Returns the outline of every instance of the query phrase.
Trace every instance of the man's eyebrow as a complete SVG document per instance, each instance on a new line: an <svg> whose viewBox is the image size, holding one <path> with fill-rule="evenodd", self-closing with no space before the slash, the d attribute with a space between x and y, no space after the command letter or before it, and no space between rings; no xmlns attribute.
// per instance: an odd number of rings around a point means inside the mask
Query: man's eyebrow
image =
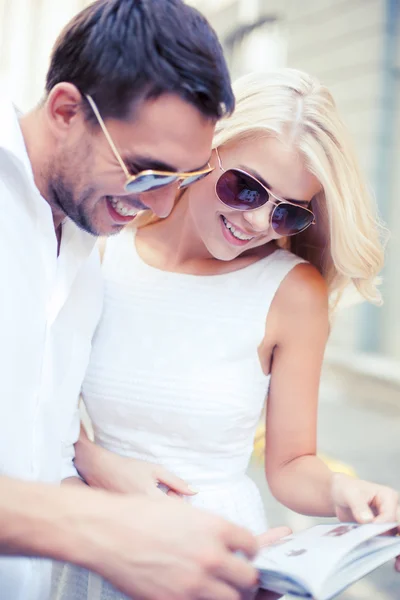
<svg viewBox="0 0 400 600"><path fill-rule="evenodd" d="M180 169L168 163L165 163L151 157L141 156L124 156L123 159L127 167L130 172L135 173L142 170L151 170L164 171L173 173L176 172L180 172ZM199 167L192 169L186 172L192 172L199 171L207 167L208 161L206 163Z"/></svg>
<svg viewBox="0 0 400 600"><path fill-rule="evenodd" d="M271 187L259 173L253 169L247 167L239 164L239 168L248 173L254 177L267 188L272 191ZM282 196L278 196L283 199L281 200L286 200L293 203L301 205L307 206L311 203L310 202L306 200L293 199L284 197Z"/></svg>

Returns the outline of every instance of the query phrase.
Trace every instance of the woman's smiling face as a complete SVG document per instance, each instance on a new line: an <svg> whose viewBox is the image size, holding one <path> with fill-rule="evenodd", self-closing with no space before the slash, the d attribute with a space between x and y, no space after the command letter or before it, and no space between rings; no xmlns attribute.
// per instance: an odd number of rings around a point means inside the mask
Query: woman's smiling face
<svg viewBox="0 0 400 600"><path fill-rule="evenodd" d="M194 184L187 192L190 212L196 231L211 255L217 259L227 261L232 260L244 252L262 245L281 237L271 226L271 213L274 207L273 202L268 202L259 208L251 211L244 211L232 209L222 203L216 193L216 184L222 173L215 150L211 159L215 170L198 184ZM276 138L258 135L251 138L242 139L217 149L224 170L234 168L245 171L260 181L277 197L289 200L307 208L311 200L320 190L321 186L317 178L308 171L303 159L296 148Z"/></svg>

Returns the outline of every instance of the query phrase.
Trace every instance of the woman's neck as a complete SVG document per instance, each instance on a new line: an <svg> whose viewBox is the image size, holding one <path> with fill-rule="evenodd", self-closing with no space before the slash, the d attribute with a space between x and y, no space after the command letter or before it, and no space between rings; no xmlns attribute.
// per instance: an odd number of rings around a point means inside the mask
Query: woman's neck
<svg viewBox="0 0 400 600"><path fill-rule="evenodd" d="M166 218L139 229L136 239L136 248L142 260L152 266L162 270L197 275L216 275L235 271L248 266L273 252L277 246L272 242L243 254L232 260L226 261L218 260L210 254L199 234L188 206L187 194L183 194L170 215Z"/></svg>
<svg viewBox="0 0 400 600"><path fill-rule="evenodd" d="M172 271L193 272L211 262L219 263L208 251L198 233L190 213L187 200L184 193L168 217L140 229L138 234L139 242L138 247L143 259L153 265L163 269Z"/></svg>

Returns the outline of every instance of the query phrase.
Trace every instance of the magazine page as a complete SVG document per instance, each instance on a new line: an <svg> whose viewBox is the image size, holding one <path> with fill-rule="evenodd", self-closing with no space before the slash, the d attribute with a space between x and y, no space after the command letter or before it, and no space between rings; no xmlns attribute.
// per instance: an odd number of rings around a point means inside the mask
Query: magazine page
<svg viewBox="0 0 400 600"><path fill-rule="evenodd" d="M354 582L363 577L386 562L400 555L400 537L390 536L379 536L371 539L363 543L343 558L337 566L336 570L332 573L324 584L323 592L322 596L323 600L328 600Z"/></svg>
<svg viewBox="0 0 400 600"><path fill-rule="evenodd" d="M318 525L297 534L283 538L270 547L262 549L256 558L255 563L260 570L266 570L281 574L311 591L313 596L318 596L322 590L331 573L335 571L339 563L352 550L369 539L396 527L396 523L382 524L371 524L361 525L353 523L338 523L326 525Z"/></svg>
<svg viewBox="0 0 400 600"><path fill-rule="evenodd" d="M400 543L400 536L384 536L380 536L371 538L354 548L340 560L336 567L336 571L338 572L345 569L351 565L354 565L361 560L371 555L379 552L389 547L394 547L399 549Z"/></svg>

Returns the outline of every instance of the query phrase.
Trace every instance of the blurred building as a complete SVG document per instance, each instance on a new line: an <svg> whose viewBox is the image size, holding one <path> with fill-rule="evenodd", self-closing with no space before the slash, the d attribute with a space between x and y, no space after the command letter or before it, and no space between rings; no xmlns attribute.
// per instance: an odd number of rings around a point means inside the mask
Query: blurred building
<svg viewBox="0 0 400 600"><path fill-rule="evenodd" d="M385 395L392 393L400 397L400 278L397 265L400 258L400 170L398 166L400 155L400 0L255 0L189 0L207 15L223 42L233 77L248 71L287 65L309 71L330 87L346 122L353 134L363 168L375 192L382 214L392 233L387 255L383 289L385 301L384 307L376 309L363 304L343 309L335 322L327 354L328 364L335 367L334 373L347 373L349 381L354 381L360 394L361 385L358 375L362 373L369 395L381 394L381 388L374 388L377 379L385 384ZM41 98L51 45L62 27L75 13L90 2L83 0L0 0L0 80L6 83L15 102L23 109L28 109Z"/></svg>
<svg viewBox="0 0 400 600"><path fill-rule="evenodd" d="M70 18L90 2L86 0L0 0L0 82L7 85L11 96L18 105L25 110L29 109L41 98L44 88L44 79L49 60L50 51L55 40L62 28Z"/></svg>

